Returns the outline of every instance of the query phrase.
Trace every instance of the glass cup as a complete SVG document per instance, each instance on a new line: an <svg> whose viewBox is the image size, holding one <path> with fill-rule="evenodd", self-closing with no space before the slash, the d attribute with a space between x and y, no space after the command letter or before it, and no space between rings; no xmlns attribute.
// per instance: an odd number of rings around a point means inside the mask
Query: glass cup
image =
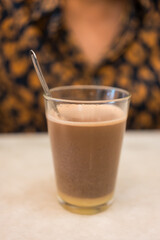
<svg viewBox="0 0 160 240"><path fill-rule="evenodd" d="M51 90L51 97L44 94L46 115L55 170L58 200L63 207L71 212L83 214L93 214L104 210L112 203L114 192L118 166L124 132L126 127L126 123L130 98L130 94L124 90L116 88L101 86L88 86L70 86L58 87Z"/></svg>

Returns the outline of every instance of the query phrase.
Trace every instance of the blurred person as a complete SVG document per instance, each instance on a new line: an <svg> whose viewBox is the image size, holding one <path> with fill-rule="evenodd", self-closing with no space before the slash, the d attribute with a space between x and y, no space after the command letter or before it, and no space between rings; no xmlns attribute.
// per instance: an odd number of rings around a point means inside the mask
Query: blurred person
<svg viewBox="0 0 160 240"><path fill-rule="evenodd" d="M28 50L33 49L36 53L43 70L46 79L49 86L53 87L67 85L88 85L92 84L119 87L127 90L132 94L132 98L127 127L130 129L160 129L160 35L160 1L156 0L133 0L129 1L125 0L63 0L59 1L53 0L1 0L0 5L0 132L22 132L45 131L46 125L44 114L43 92L34 70Z"/></svg>

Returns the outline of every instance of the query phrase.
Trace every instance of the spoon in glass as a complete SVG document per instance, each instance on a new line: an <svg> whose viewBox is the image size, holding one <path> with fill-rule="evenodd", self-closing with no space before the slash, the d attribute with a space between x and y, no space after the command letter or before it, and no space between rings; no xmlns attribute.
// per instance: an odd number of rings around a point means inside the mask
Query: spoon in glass
<svg viewBox="0 0 160 240"><path fill-rule="evenodd" d="M30 50L30 53L33 64L36 72L41 84L44 91L47 96L51 96L50 91L44 77L40 66L38 60L34 51L32 50Z"/></svg>
<svg viewBox="0 0 160 240"><path fill-rule="evenodd" d="M34 51L32 50L30 50L30 53L33 64L39 80L46 95L47 96L51 97L51 94L47 84L44 77L40 66L36 55ZM56 106L54 106L56 105L52 103L52 106L55 111L59 117L59 113Z"/></svg>

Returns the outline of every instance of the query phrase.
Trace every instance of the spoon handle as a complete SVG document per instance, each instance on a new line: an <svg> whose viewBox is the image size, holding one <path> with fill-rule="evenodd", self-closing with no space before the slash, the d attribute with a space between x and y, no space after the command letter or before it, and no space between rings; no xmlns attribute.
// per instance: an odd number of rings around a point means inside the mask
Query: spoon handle
<svg viewBox="0 0 160 240"><path fill-rule="evenodd" d="M44 77L40 66L38 60L34 51L32 50L30 50L30 53L33 64L36 72L41 84L46 96L52 97L51 96L51 94L46 82ZM60 115L56 105L51 101L51 105L59 118L60 118Z"/></svg>
<svg viewBox="0 0 160 240"><path fill-rule="evenodd" d="M45 80L40 66L37 59L35 52L32 50L30 50L30 53L33 64L36 72L40 81L44 91L47 96L50 96L50 91L47 85Z"/></svg>

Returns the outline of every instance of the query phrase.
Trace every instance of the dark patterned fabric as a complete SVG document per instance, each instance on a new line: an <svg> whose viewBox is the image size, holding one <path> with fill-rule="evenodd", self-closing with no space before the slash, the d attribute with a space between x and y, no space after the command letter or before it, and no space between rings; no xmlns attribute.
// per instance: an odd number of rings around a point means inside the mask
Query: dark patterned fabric
<svg viewBox="0 0 160 240"><path fill-rule="evenodd" d="M11 0L1 0L0 3L0 132L21 132L46 131L46 125L44 111L43 92L34 70L28 50L33 49L36 53L43 69L44 74L50 88L65 85L88 85L92 84L119 87L128 90L132 95L127 128L131 129L160 129L160 11L160 2L155 0L133 1L128 17L122 27L120 33L113 42L110 52L106 52L105 57L94 68L89 66L82 52L72 40L63 20L63 12L56 1L52 0Z"/></svg>

